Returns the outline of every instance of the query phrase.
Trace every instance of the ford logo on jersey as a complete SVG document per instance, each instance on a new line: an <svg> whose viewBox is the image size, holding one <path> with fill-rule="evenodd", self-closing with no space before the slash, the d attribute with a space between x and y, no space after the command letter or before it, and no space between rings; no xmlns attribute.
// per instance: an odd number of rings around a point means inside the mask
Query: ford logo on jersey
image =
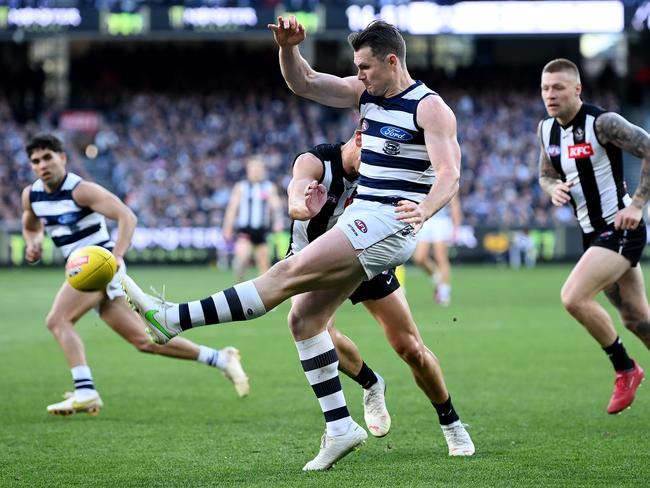
<svg viewBox="0 0 650 488"><path fill-rule="evenodd" d="M63 214L58 217L58 223L62 225L69 225L75 223L78 219L78 215L74 213L66 213L68 214Z"/></svg>
<svg viewBox="0 0 650 488"><path fill-rule="evenodd" d="M400 141L407 141L412 139L413 137L411 134L404 130L396 127L390 126L385 126L380 129L380 133L385 137L395 140Z"/></svg>

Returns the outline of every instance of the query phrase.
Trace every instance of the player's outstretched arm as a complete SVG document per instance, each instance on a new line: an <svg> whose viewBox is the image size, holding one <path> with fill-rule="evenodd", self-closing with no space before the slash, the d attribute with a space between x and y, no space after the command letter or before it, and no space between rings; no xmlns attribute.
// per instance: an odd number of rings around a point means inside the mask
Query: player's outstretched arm
<svg viewBox="0 0 650 488"><path fill-rule="evenodd" d="M293 15L286 18L279 16L277 24L268 24L268 28L272 31L279 48L279 57L281 72L289 88L297 95L330 106L340 108L357 107L359 98L364 89L363 82L352 76L343 78L325 73L315 71L301 55L298 46L306 37L304 28Z"/></svg>
<svg viewBox="0 0 650 488"><path fill-rule="evenodd" d="M26 243L26 252L25 257L27 262L34 263L41 258L43 234L43 226L40 220L35 214L31 206L30 198L31 184L22 191L22 204L23 208L22 219L22 233Z"/></svg>
<svg viewBox="0 0 650 488"><path fill-rule="evenodd" d="M82 207L88 207L110 219L117 221L118 227L118 236L113 253L120 264L130 245L137 223L137 218L131 209L124 204L119 198L98 184L82 181L74 188L72 196L76 203Z"/></svg>
<svg viewBox="0 0 650 488"><path fill-rule="evenodd" d="M460 147L457 140L456 121L455 115L439 96L428 96L421 101L417 110L417 123L423 130L428 155L436 174L435 181L430 191L425 198L419 205L403 200L396 209L398 220L413 224L415 228L414 233L418 232L424 222L448 203L457 192L459 188L460 166Z"/></svg>
<svg viewBox="0 0 650 488"><path fill-rule="evenodd" d="M541 133L542 122L538 126L538 138L540 147L539 166L539 170L538 180L541 187L551 198L553 205L558 206L562 206L570 201L570 189L573 185L573 182L563 182L553 166L549 157L544 148Z"/></svg>
<svg viewBox="0 0 650 488"><path fill-rule="evenodd" d="M324 172L323 163L317 157L310 153L303 153L297 157L294 163L292 173L292 179L289 184L287 189L288 197L288 210L290 218L297 220L308 220L317 214L322 208L326 201L327 195L326 188L319 182L322 180Z"/></svg>

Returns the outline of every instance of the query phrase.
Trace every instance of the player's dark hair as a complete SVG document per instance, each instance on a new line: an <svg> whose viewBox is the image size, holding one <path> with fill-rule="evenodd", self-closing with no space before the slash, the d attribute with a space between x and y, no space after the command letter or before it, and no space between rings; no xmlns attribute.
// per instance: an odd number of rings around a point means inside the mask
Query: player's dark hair
<svg viewBox="0 0 650 488"><path fill-rule="evenodd" d="M373 56L383 60L388 54L395 54L398 58L403 66L405 66L406 54L406 44L399 30L391 24L380 20L377 20L370 23L366 28L361 31L352 33L348 37L348 44L356 51L367 46L371 48Z"/></svg>
<svg viewBox="0 0 650 488"><path fill-rule="evenodd" d="M29 158L33 152L37 150L50 150L57 153L64 153L63 144L61 140L55 136L51 134L40 134L33 137L26 146L25 149Z"/></svg>
<svg viewBox="0 0 650 488"><path fill-rule="evenodd" d="M542 73L552 73L564 71L570 72L574 74L580 80L580 74L577 65L573 62L565 58L557 58L547 63L543 68Z"/></svg>

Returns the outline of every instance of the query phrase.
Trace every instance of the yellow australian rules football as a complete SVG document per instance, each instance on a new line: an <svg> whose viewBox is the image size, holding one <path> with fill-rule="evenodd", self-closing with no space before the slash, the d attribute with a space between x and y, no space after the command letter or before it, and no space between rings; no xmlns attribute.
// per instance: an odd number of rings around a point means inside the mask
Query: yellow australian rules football
<svg viewBox="0 0 650 488"><path fill-rule="evenodd" d="M80 291L95 291L104 290L115 274L117 270L117 263L113 254L103 247L94 245L81 248L71 253L67 260L65 268L66 278L67 282L74 288Z"/></svg>

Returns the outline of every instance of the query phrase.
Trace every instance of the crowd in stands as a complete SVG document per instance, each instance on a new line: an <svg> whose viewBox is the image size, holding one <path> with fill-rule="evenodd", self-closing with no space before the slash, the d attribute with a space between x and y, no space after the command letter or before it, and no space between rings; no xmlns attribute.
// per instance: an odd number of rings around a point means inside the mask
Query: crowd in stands
<svg viewBox="0 0 650 488"><path fill-rule="evenodd" d="M20 190L34 178L23 148L28 137L38 132L54 131L65 138L71 169L108 187L121 197L138 214L140 225L151 227L180 226L220 226L233 183L243 177L245 156L255 153L262 154L267 162L269 175L284 192L295 155L315 144L348 140L357 124L357 115L350 111L329 109L293 96L285 87L248 90L220 90L207 95L177 95L149 92L126 94L118 102L100 112L98 130L91 136L58 131L57 113L44 111L36 122L21 125L15 121L7 101L0 96L0 119L3 129L0 133L0 223L18 225L20 220ZM499 89L465 90L452 86L438 89L456 114L462 151L461 199L466 222L470 224L494 224L511 228L548 227L573 220L571 208L554 209L537 184L538 146L536 127L544 112L538 93ZM610 96L601 102L613 109L618 109ZM96 151L86 152L88 144L94 144Z"/></svg>

